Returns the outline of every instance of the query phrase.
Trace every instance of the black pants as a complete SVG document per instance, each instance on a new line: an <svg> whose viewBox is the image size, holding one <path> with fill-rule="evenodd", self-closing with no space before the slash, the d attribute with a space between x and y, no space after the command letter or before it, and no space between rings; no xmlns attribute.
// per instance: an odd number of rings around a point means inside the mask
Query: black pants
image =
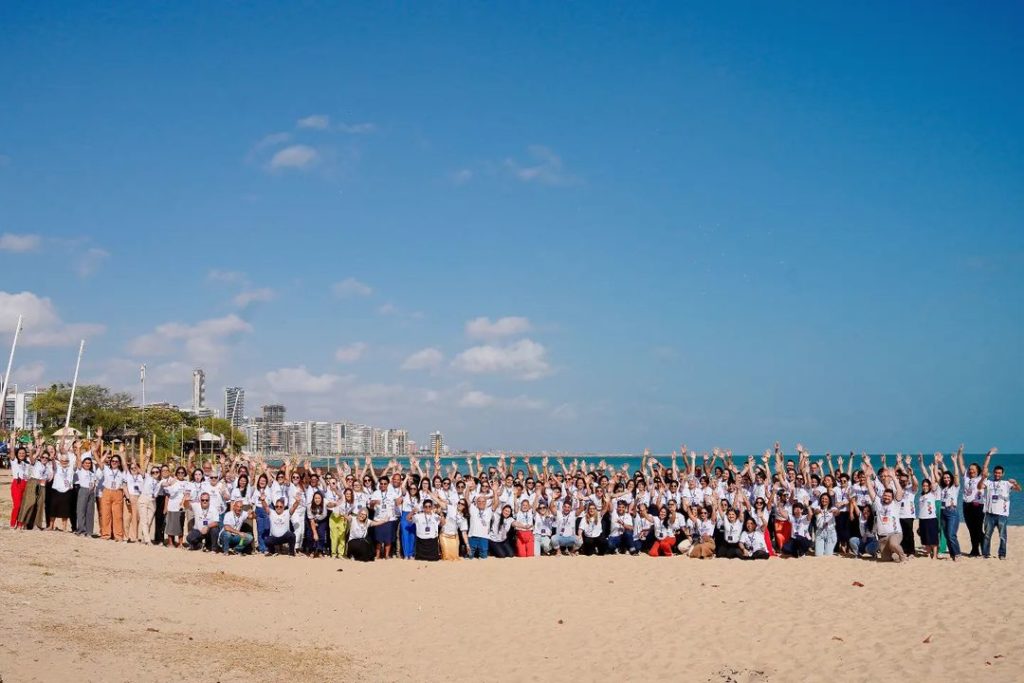
<svg viewBox="0 0 1024 683"><path fill-rule="evenodd" d="M769 559L769 555L767 551L763 550L757 550L751 554L743 557L743 559L750 560L765 560Z"/></svg>
<svg viewBox="0 0 1024 683"><path fill-rule="evenodd" d="M507 541L492 541L487 542L489 543L488 553L490 557L503 558L507 558L514 557L515 553Z"/></svg>
<svg viewBox="0 0 1024 683"><path fill-rule="evenodd" d="M724 541L720 544L716 544L716 557L729 559L742 558L743 556L738 543L731 544Z"/></svg>
<svg viewBox="0 0 1024 683"><path fill-rule="evenodd" d="M812 547L812 542L808 539L796 536L792 536L787 543L783 545L782 553L795 557L800 557L807 553Z"/></svg>
<svg viewBox="0 0 1024 683"><path fill-rule="evenodd" d="M583 542L579 553L586 556L597 555L604 555L608 553L608 547L605 538L600 536L596 538L587 537L584 533L583 538Z"/></svg>
<svg viewBox="0 0 1024 683"><path fill-rule="evenodd" d="M905 554L909 557L915 556L915 546L913 530L914 518L901 518L900 523L902 535L901 547Z"/></svg>
<svg viewBox="0 0 1024 683"><path fill-rule="evenodd" d="M280 553L280 546L287 545L289 554L294 556L296 539L293 531L288 531L281 536L268 536L265 542L265 545L269 554Z"/></svg>
<svg viewBox="0 0 1024 683"><path fill-rule="evenodd" d="M165 508L166 495L158 495L155 499L154 532L154 539L153 543L156 545L162 545L164 541L166 518L164 507Z"/></svg>
<svg viewBox="0 0 1024 683"><path fill-rule="evenodd" d="M207 550L217 550L217 538L219 534L219 527L208 528L207 534L203 534L198 528L193 528L186 537L185 543L190 550L198 550L204 546Z"/></svg>
<svg viewBox="0 0 1024 683"><path fill-rule="evenodd" d="M969 503L963 503L963 518L969 532L971 544L971 548L970 555L975 556L980 555L984 534L983 528L984 522L984 513L982 505L976 505Z"/></svg>

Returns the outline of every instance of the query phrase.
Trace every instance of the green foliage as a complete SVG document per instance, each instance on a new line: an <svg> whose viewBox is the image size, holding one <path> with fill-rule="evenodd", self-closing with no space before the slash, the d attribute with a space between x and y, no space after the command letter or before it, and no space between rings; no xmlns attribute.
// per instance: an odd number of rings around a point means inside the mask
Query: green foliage
<svg viewBox="0 0 1024 683"><path fill-rule="evenodd" d="M144 438L149 444L155 439L158 454L180 454L184 445L194 441L202 430L227 436L236 450L246 444L245 433L231 428L228 420L220 418L199 418L191 413L161 406L153 406L142 409L134 404L131 394L113 392L99 385L79 385L76 390L70 425L84 432L102 426L107 437L117 437L129 440ZM38 412L42 429L47 435L63 427L71 389L70 385L55 384L34 398L30 407Z"/></svg>

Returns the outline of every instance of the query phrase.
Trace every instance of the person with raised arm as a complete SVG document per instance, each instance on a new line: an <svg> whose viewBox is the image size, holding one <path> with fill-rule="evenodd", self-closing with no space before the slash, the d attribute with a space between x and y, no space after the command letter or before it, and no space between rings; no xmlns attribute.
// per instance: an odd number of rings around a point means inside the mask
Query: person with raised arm
<svg viewBox="0 0 1024 683"><path fill-rule="evenodd" d="M886 469L880 482L883 487L883 492L879 496L874 485L868 485L867 490L876 518L876 532L878 536L881 550L881 561L901 562L907 559L901 547L902 536L899 523L899 503L904 493L892 476L890 471ZM862 467L866 479L874 480L875 471L865 455Z"/></svg>
<svg viewBox="0 0 1024 683"><path fill-rule="evenodd" d="M191 507L193 511L193 527L188 533L185 540L185 545L189 550L196 551L201 549L205 552L219 550L218 537L220 530L219 515L217 510L210 506L210 495L206 493L200 493L197 502L190 499L186 501Z"/></svg>
<svg viewBox="0 0 1024 683"><path fill-rule="evenodd" d="M938 554L939 535L938 528L939 494L934 485L938 478L934 463L929 470L924 463L923 454L919 454L919 465L922 475L917 513L919 538L927 556L937 560Z"/></svg>
<svg viewBox="0 0 1024 683"><path fill-rule="evenodd" d="M971 549L967 557L980 557L984 535L984 520L985 516L983 499L979 484L982 480L982 470L981 465L975 462L965 466L965 462L963 457L964 445L961 444L955 456L959 464L960 470L963 474L962 493L962 517L969 533L971 544Z"/></svg>
<svg viewBox="0 0 1024 683"><path fill-rule="evenodd" d="M1007 528L1010 506L1010 494L1014 491L1021 492L1021 485L1014 479L1004 480L1005 469L999 464L990 470L991 457L998 452L996 448L991 448L985 458L979 489L982 493L985 504L985 512L984 539L982 545L982 554L986 559L990 557L992 535L998 530L999 536L998 558L1005 561L1007 552Z"/></svg>
<svg viewBox="0 0 1024 683"><path fill-rule="evenodd" d="M939 492L940 524L943 534L946 538L947 546L951 559L955 562L961 554L959 545L958 532L960 521L959 505L960 479L959 464L955 456L951 458L953 462L953 471L946 470L942 453L936 453L936 469L940 472L939 479Z"/></svg>
<svg viewBox="0 0 1024 683"><path fill-rule="evenodd" d="M295 556L296 537L291 528L291 518L298 508L298 501L293 501L291 509L286 508L286 497L283 496L274 501L274 507L270 508L265 495L260 500L261 505L268 516L270 528L265 542L266 556L280 554L281 546L287 546L289 555Z"/></svg>
<svg viewBox="0 0 1024 683"><path fill-rule="evenodd" d="M712 491L710 505L703 505L690 508L688 513L693 523L695 541L690 548L689 557L699 559L712 559L715 555L715 542L714 538L717 519L719 514L719 502L717 492Z"/></svg>
<svg viewBox="0 0 1024 683"><path fill-rule="evenodd" d="M901 545L905 554L911 557L915 555L916 551L914 539L914 521L917 516L915 501L918 488L918 480L914 474L912 464L909 456L904 460L902 453L897 453L896 462L897 479L904 493L900 506L900 518L901 532L903 536Z"/></svg>

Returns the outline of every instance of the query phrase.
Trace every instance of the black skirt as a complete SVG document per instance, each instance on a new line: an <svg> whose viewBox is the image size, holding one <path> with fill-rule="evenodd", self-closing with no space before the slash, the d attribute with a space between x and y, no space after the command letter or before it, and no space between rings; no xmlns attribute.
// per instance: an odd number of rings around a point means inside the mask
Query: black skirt
<svg viewBox="0 0 1024 683"><path fill-rule="evenodd" d="M422 539L417 537L415 544L415 559L423 561L438 561L440 558L440 552L438 540L437 538Z"/></svg>
<svg viewBox="0 0 1024 683"><path fill-rule="evenodd" d="M61 492L51 489L47 493L46 503L48 516L51 519L57 518L66 519L71 517L73 506L73 489L65 492Z"/></svg>
<svg viewBox="0 0 1024 683"><path fill-rule="evenodd" d="M349 539L347 547L348 554L351 559L362 562L369 562L374 561L375 553L374 545L367 538Z"/></svg>
<svg viewBox="0 0 1024 683"><path fill-rule="evenodd" d="M937 517L930 519L922 519L918 520L918 534L922 545L938 546L939 542L938 523Z"/></svg>

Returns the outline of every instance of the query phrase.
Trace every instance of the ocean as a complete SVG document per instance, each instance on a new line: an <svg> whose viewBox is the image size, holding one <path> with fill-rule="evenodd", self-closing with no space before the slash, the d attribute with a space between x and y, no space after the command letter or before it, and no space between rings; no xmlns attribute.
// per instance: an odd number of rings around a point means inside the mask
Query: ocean
<svg viewBox="0 0 1024 683"><path fill-rule="evenodd" d="M585 454L573 456L563 456L568 465L574 458L595 465L603 459L608 466L618 470L625 464L632 475L640 466L642 455L613 455ZM1001 465L1005 468L1004 479L1015 479L1024 485L1024 454L1007 454L999 453L992 459L992 466ZM1011 495L1010 524L1017 525L1024 525L1024 492ZM446 468L452 463L456 464L463 473L467 471L465 462L467 455L441 457L442 466ZM974 462L981 466L985 460L983 454L965 454L964 459L967 464ZM313 465L318 467L333 466L334 458L311 458ZM372 459L375 468L379 469L384 468L391 458L382 457ZM485 467L496 464L498 457L489 455L481 458L481 462ZM662 464L669 465L671 461L671 456L653 454ZM746 460L746 455L734 455L734 462L741 467ZM870 455L874 467L879 467L881 459L880 455ZM531 463L540 468L541 457L531 455ZM549 468L558 468L557 460L549 455ZM525 469L520 456L516 463L516 469ZM915 473L920 477L915 453L914 458ZM891 454L888 458L890 465L894 459ZM432 459L424 456L420 462ZM812 456L813 461L822 456ZM760 463L760 455L754 456ZM682 468L682 459L677 462ZM931 458L926 453L926 461ZM787 460L796 460L790 456ZM860 461L859 453L856 462ZM279 461L269 460L274 463Z"/></svg>

